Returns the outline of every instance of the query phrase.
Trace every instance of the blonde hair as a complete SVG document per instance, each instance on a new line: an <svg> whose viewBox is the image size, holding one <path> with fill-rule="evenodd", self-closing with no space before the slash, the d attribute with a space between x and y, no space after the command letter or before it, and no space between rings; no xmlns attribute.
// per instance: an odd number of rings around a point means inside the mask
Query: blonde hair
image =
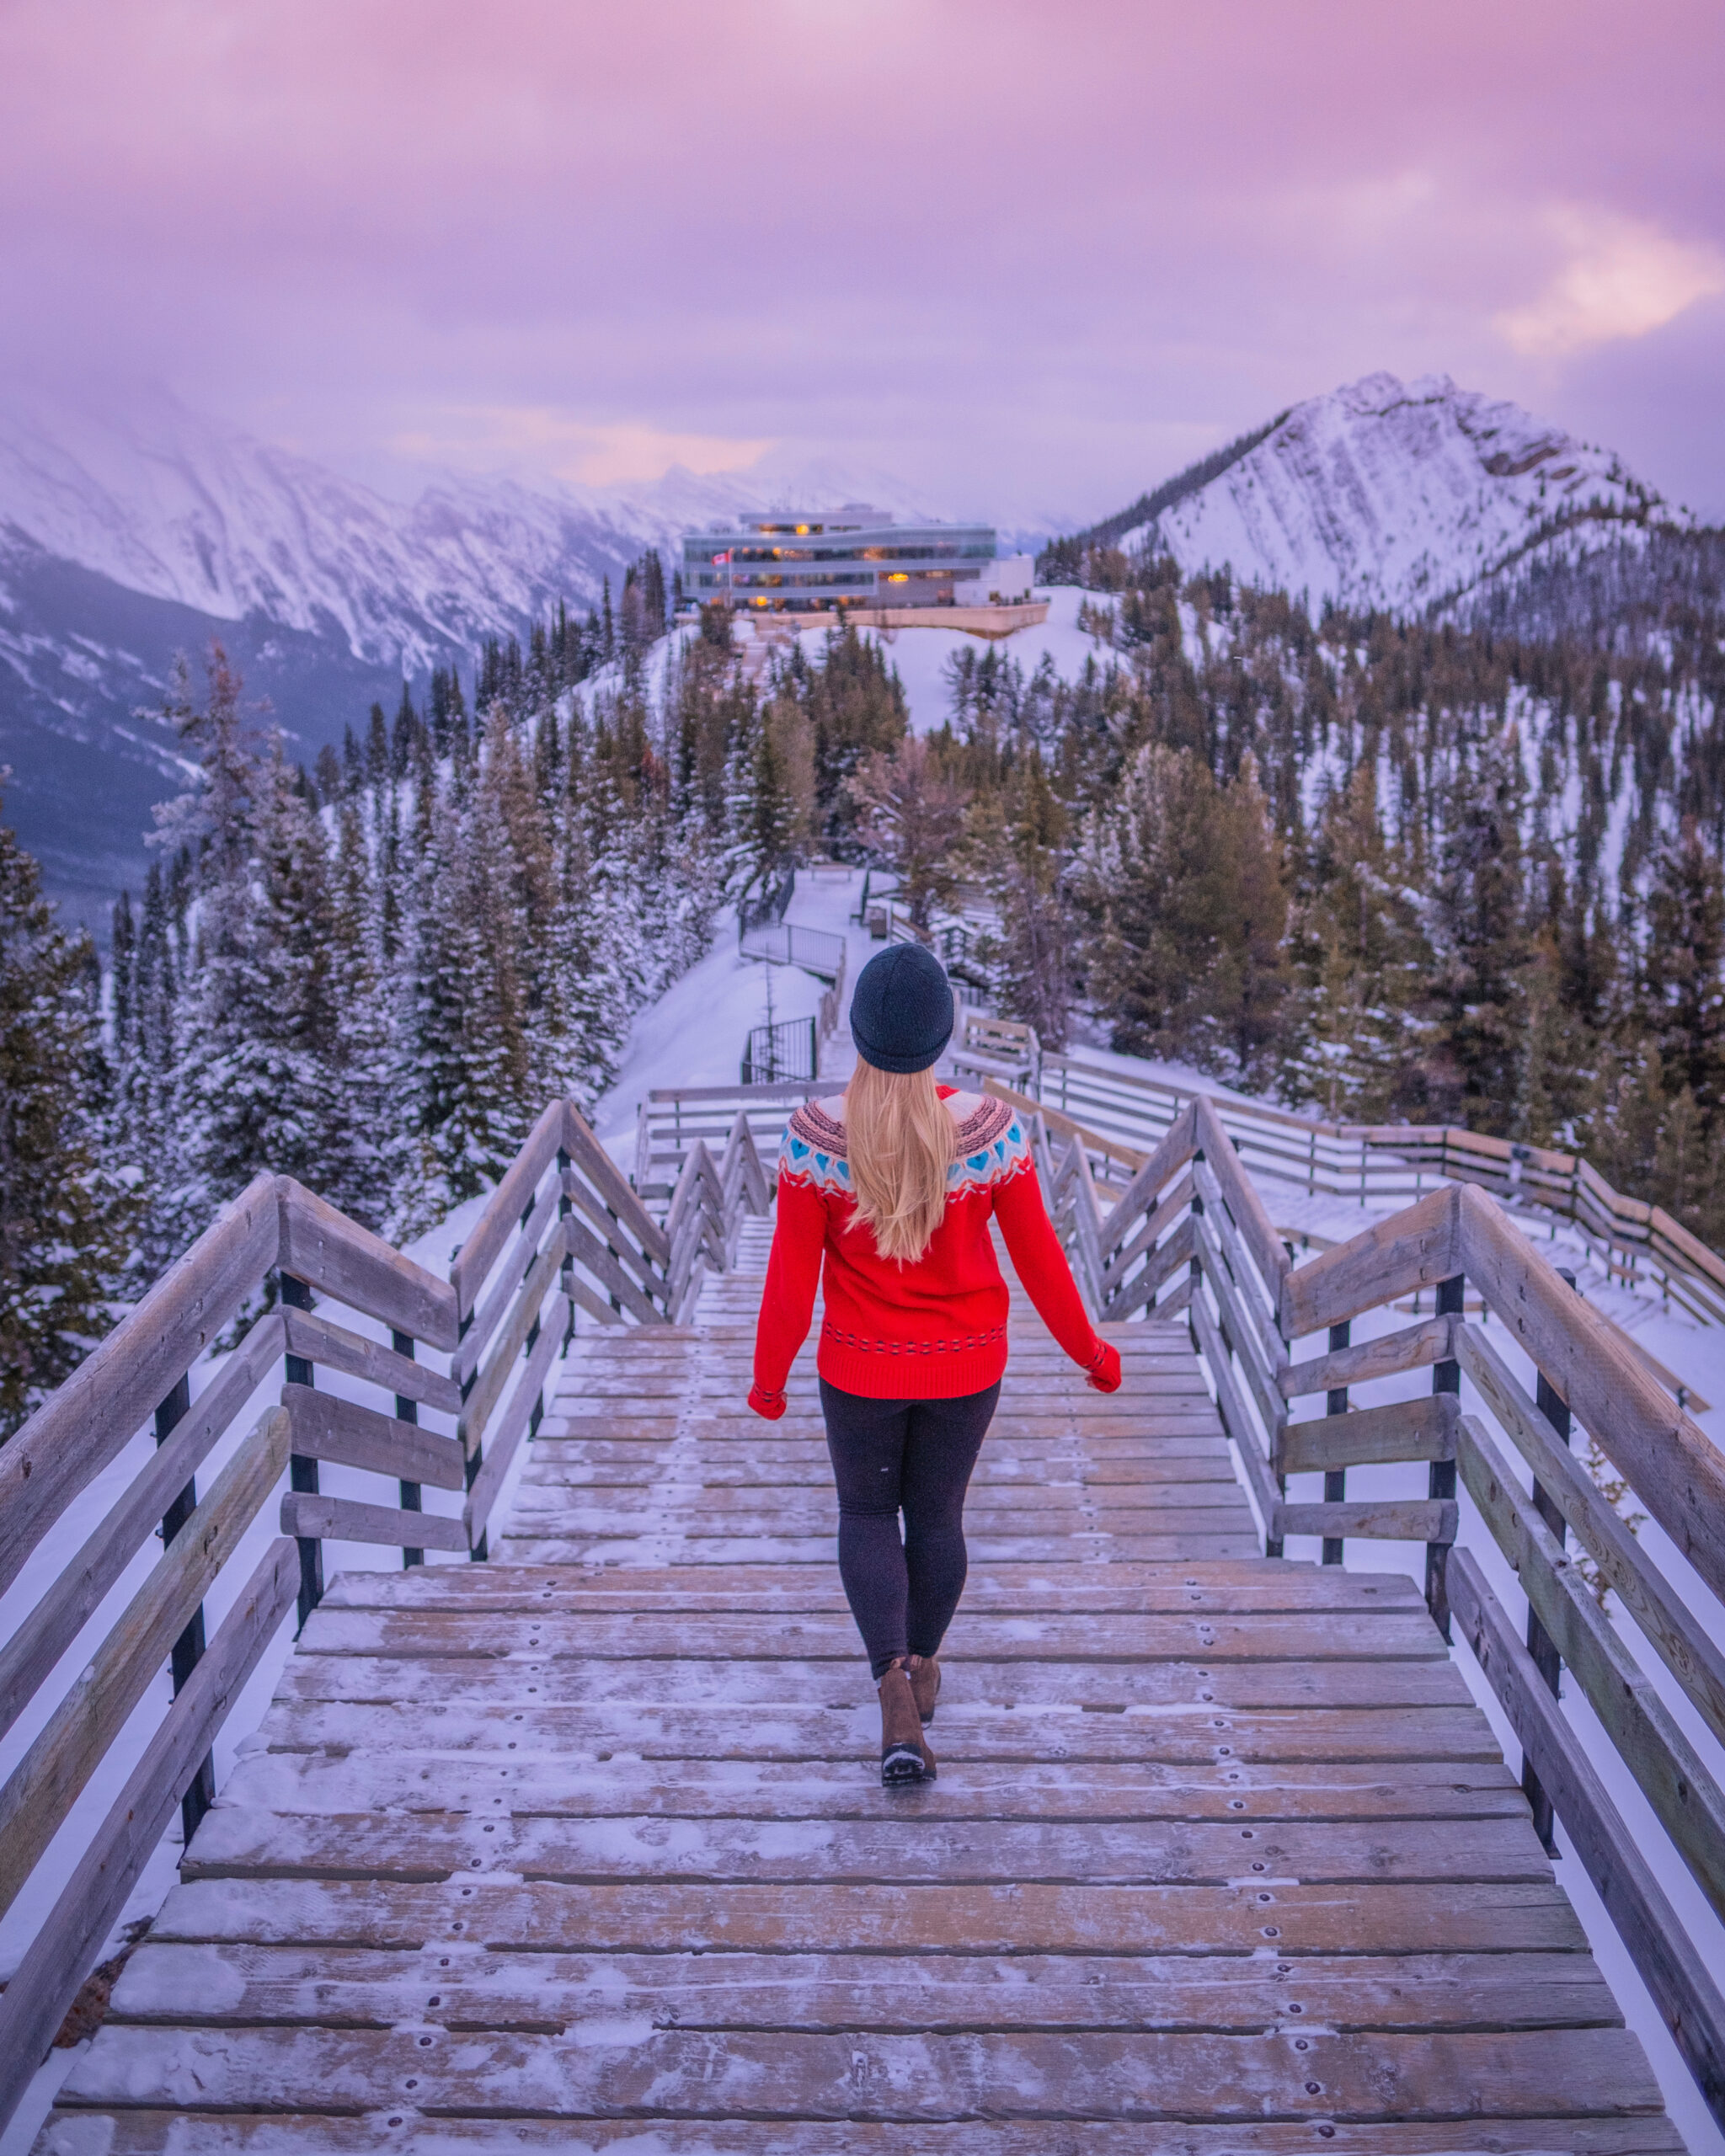
<svg viewBox="0 0 1725 2156"><path fill-rule="evenodd" d="M903 1264L921 1259L943 1217L948 1193L948 1169L957 1153L957 1126L938 1093L932 1069L912 1074L889 1073L860 1060L843 1096L848 1162L856 1208L854 1223L871 1229L880 1256Z"/></svg>

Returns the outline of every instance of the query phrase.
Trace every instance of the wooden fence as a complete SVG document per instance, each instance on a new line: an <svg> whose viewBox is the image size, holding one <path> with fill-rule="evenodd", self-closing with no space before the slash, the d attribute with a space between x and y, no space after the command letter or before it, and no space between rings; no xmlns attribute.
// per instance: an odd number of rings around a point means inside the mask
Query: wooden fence
<svg viewBox="0 0 1725 2156"><path fill-rule="evenodd" d="M412 1565L429 1550L483 1560L489 1519L521 1443L538 1426L547 1377L572 1336L578 1309L603 1325L686 1323L707 1269L729 1263L744 1213L765 1211L772 1194L745 1118L735 1117L718 1154L697 1141L685 1157L663 1221L655 1220L569 1102L548 1106L442 1279L288 1178L263 1174L236 1200L0 1452L0 1593L51 1534L63 1538L67 1557L0 1647L0 1736L29 1710L160 1525L163 1551L0 1787L0 1913L11 1906L164 1667L171 1667L174 1694L0 1999L0 2126L11 2116L179 1805L188 1838L215 1796L211 1748L238 1694L291 1609L302 1625L323 1593L326 1540L398 1548ZM207 1639L202 1605L253 1522L275 1501L280 1529ZM88 1526L79 1499L144 1428L157 1445L99 1521ZM271 1303L194 1400L191 1375L208 1349L261 1296ZM280 1391L201 1491L198 1471L278 1374ZM325 1461L378 1476L380 1502L361 1502L319 1490ZM377 1406L318 1387L320 1368L377 1390ZM460 1497L460 1513L423 1509L426 1486ZM390 1345L337 1321L336 1309L387 1328ZM451 1434L419 1426L422 1408L452 1424Z"/></svg>
<svg viewBox="0 0 1725 2156"><path fill-rule="evenodd" d="M1058 1139L1033 1102L1023 1100L1051 1209L1092 1303L1105 1319L1185 1313L1274 1556L1291 1534L1321 1538L1323 1561L1339 1564L1348 1537L1423 1542L1428 1602L1446 1638L1459 1625L1524 1748L1524 1781L1548 1846L1557 1819L1589 1876L1714 2115L1725 2125L1725 2005L1701 1946L1690 1935L1556 1697L1566 1667L1714 1914L1725 1920L1725 1796L1719 1780L1725 1715L1725 1457L1493 1198L1470 1181L1445 1181L1397 1214L1296 1267L1216 1103L1200 1097L1179 1105L1160 1142L1114 1186L1097 1173L1126 1165L1075 1134ZM1698 1609L1660 1571L1570 1448L1583 1429L1694 1570L1706 1608ZM1688 1737L1566 1546L1571 1535L1709 1734L1708 1757ZM1462 1502L1471 1502L1519 1579L1528 1608L1519 1625L1457 1537ZM1425 1470L1424 1494L1391 1502L1349 1501L1347 1471L1365 1464L1411 1463ZM1351 1406L1352 1387L1429 1369L1429 1388L1386 1406ZM1353 1322L1429 1294L1430 1311L1355 1345ZM1531 1396L1493 1342L1487 1315L1537 1374ZM1322 1473L1322 1500L1290 1498L1289 1477ZM1463 1412L1464 1374L1486 1412ZM1296 1406L1321 1395L1321 1414L1296 1414ZM1482 1322L1469 1322L1464 1296L1471 1291Z"/></svg>
<svg viewBox="0 0 1725 2156"><path fill-rule="evenodd" d="M1213 1102L1245 1163L1257 1177L1362 1204L1405 1205L1443 1182L1471 1182L1491 1192L1509 1210L1565 1219L1611 1278L1668 1299L1704 1322L1725 1322L1725 1262L1662 1209L1619 1193L1584 1160L1562 1152L1509 1143L1450 1126L1351 1125L1318 1122L1253 1102ZM1044 1054L1037 1095L1042 1106L1139 1155L1158 1143L1195 1092L1051 1051Z"/></svg>

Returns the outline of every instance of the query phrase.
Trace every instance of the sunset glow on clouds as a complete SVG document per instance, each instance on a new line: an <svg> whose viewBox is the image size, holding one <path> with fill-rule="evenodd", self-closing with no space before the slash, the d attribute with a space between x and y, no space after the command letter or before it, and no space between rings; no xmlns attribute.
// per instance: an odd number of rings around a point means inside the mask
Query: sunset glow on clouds
<svg viewBox="0 0 1725 2156"><path fill-rule="evenodd" d="M14 0L0 9L0 366L123 383L146 376L266 435L398 484L422 462L605 481L740 467L760 452L834 456L899 472L946 506L1097 514L1291 401L1372 370L1444 371L1610 443L1667 492L1725 515L1725 217L1717 110L1722 20L1716 4L1364 4L1247 0L1203 11L1151 0L1083 0L1058 11L1013 0L754 0L632 10L516 0L480 9L442 0Z"/></svg>

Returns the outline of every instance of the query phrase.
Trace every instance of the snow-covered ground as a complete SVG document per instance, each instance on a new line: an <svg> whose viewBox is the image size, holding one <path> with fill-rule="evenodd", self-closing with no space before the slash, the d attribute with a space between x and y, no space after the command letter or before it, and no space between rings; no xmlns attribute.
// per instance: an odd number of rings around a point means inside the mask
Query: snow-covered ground
<svg viewBox="0 0 1725 2156"><path fill-rule="evenodd" d="M862 630L858 633L879 647L903 683L913 730L920 734L939 728L952 715L950 692L944 669L953 655L967 648L978 658L991 646L1012 656L1029 679L1047 655L1060 679L1076 682L1091 660L1105 668L1111 656L1106 647L1077 626L1078 609L1091 595L1073 587L1039 587L1033 598L1049 602L1046 622L1020 629L1004 638L991 639L962 630L922 626ZM824 625L799 631L797 639L812 664L821 658L828 628ZM745 627L740 623L739 641L744 640Z"/></svg>

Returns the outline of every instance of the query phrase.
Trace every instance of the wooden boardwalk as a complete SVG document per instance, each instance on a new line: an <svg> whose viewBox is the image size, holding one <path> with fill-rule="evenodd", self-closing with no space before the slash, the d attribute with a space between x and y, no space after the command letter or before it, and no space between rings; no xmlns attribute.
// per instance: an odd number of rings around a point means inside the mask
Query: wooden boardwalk
<svg viewBox="0 0 1725 2156"><path fill-rule="evenodd" d="M970 1503L972 1583L948 1643L935 1785L888 1796L875 1777L878 1712L831 1560L835 1513L806 1352L782 1422L763 1426L742 1406L766 1230L749 1228L736 1273L709 1285L694 1329L584 1332L490 1564L349 1574L310 1620L262 1735L198 1833L184 1872L40 2144L56 2156L504 2149L672 2156L1220 2156L1225 2152L1585 2151L1618 2156L1680 2148L1489 1732L1407 1578L1264 1561L1183 1326L1119 1326L1127 1382L1112 1400L1087 1391L1022 1305L1012 1372Z"/></svg>

